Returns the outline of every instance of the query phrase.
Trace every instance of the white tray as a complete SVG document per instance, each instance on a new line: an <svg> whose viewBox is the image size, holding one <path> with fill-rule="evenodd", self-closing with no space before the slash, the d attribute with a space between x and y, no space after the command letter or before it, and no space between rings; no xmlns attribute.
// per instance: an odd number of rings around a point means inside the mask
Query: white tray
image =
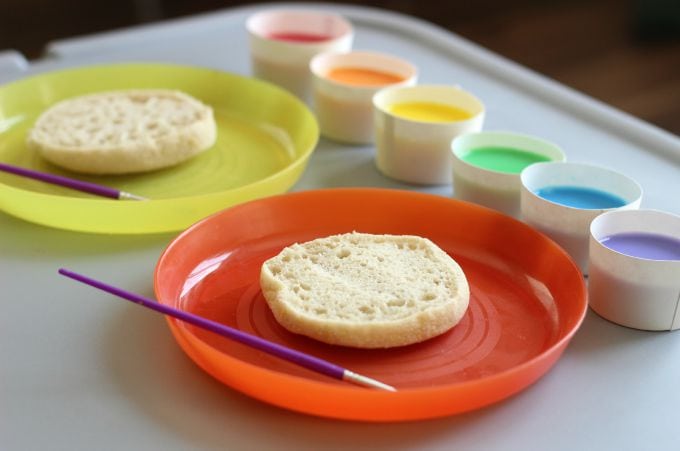
<svg viewBox="0 0 680 451"><path fill-rule="evenodd" d="M0 449L346 449L352 447L378 449L522 449L673 449L677 444L675 407L680 404L680 336L676 333L646 333L616 326L591 313L557 365L535 385L506 401L475 412L434 421L389 425L371 425L330 421L288 412L240 395L213 380L189 361L171 338L165 324L157 316L59 277L56 268L64 266L151 297L154 263L172 235L132 237L81 234L45 228L0 214L0 285L2 289L0 329ZM529 71L433 25L415 19L375 9L317 4L312 7L337 11L347 16L356 26L355 48L380 50L405 57L421 68L421 83L456 83L477 94L486 104L488 113L484 129L502 129L534 134L562 145L570 160L606 165L638 179L645 192L642 206L680 213L680 142L679 138ZM20 68L12 78L73 66L114 61L163 61L207 66L250 75L244 19L265 5L228 10L159 24L55 42L48 47L50 58ZM337 186L381 186L424 191L450 196L451 187L418 188L385 179L374 168L372 147L345 147L323 139L295 190Z"/></svg>

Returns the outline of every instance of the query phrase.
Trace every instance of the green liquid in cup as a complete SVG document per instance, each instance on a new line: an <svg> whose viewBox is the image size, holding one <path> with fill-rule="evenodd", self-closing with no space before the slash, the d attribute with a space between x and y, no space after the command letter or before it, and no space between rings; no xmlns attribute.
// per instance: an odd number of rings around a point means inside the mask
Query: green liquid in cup
<svg viewBox="0 0 680 451"><path fill-rule="evenodd" d="M470 164L484 169L507 173L516 174L520 173L524 168L534 163L552 161L549 157L536 153L515 148L496 146L488 146L471 149L461 156L461 159Z"/></svg>

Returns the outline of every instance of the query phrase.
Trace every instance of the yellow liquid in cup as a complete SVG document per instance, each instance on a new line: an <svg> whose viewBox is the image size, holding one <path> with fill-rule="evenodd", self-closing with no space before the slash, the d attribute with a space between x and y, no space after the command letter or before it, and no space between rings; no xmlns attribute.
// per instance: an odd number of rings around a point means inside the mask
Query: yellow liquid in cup
<svg viewBox="0 0 680 451"><path fill-rule="evenodd" d="M474 116L466 110L445 104L433 102L402 102L393 104L388 107L388 111L393 114L400 117L417 121L430 122L453 122L471 119Z"/></svg>

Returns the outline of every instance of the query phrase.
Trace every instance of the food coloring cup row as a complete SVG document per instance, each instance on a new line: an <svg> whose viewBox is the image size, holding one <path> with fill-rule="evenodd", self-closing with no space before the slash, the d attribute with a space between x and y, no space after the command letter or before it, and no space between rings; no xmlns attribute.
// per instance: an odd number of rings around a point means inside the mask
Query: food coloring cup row
<svg viewBox="0 0 680 451"><path fill-rule="evenodd" d="M637 329L659 331L680 329L680 217L669 213L651 210L640 210L643 193L641 186L628 176L608 168L588 164L564 161L564 153L555 145L534 137L502 132L478 132L461 135L452 141L454 188L457 197L484 205L517 217L550 237L566 251L589 280L589 302L594 312L615 323Z"/></svg>
<svg viewBox="0 0 680 451"><path fill-rule="evenodd" d="M387 176L411 183L424 184L443 184L451 182L449 144L454 137L464 132L480 130L484 119L484 105L471 94L455 86L427 86L408 89L417 83L418 70L413 64L393 55L370 51L351 51L354 30L349 22L337 14L308 10L268 10L251 16L246 25L250 39L251 59L254 75L283 87L314 107L323 136L338 141L351 144L377 143L376 165ZM377 101L373 98L383 89L392 89ZM417 148L423 149L419 159Z"/></svg>
<svg viewBox="0 0 680 451"><path fill-rule="evenodd" d="M642 189L633 179L610 169L581 163L566 162L565 152L555 144L538 137L509 132L481 131L485 115L484 103L461 87L437 85L417 85L418 69L408 61L383 53L351 50L354 32L351 24L339 15L320 11L270 10L252 16L248 21L253 71L256 76L284 87L303 100L314 105L322 134L337 141L352 144L376 143L376 167L385 175L404 182L423 185L452 184L455 197L491 208L520 219L549 236L567 252L584 274L588 274L591 307L603 317L622 325L649 330L672 330L680 327L680 217L661 212L641 210Z"/></svg>

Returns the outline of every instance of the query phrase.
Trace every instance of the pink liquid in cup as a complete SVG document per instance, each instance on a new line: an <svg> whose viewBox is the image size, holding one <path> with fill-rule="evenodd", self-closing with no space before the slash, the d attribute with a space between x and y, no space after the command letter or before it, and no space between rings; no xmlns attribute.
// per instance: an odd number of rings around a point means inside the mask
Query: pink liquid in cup
<svg viewBox="0 0 680 451"><path fill-rule="evenodd" d="M324 34L301 33L299 32L276 32L272 33L268 33L267 37L274 40L278 40L291 42L310 43L321 42L326 41L332 39L332 36Z"/></svg>

